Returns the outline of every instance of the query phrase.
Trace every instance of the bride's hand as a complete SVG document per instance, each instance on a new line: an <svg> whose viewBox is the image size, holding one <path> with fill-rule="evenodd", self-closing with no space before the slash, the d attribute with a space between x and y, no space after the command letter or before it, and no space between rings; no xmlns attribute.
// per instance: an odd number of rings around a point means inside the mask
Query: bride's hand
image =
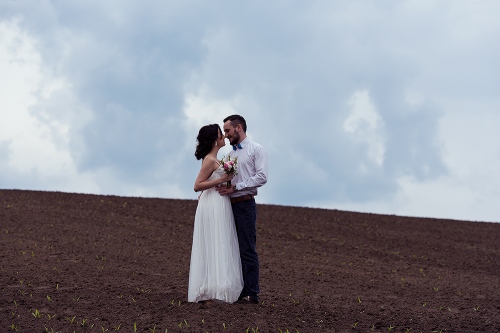
<svg viewBox="0 0 500 333"><path fill-rule="evenodd" d="M220 179L222 183L230 181L234 178L234 174L229 174L228 176L226 173L226 175L220 178Z"/></svg>

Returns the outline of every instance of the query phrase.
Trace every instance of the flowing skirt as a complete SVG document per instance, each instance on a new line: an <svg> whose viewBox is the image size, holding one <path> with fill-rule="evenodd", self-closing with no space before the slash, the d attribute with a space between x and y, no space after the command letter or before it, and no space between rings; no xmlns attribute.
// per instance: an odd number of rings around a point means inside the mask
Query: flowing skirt
<svg viewBox="0 0 500 333"><path fill-rule="evenodd" d="M195 218L189 277L188 302L195 302L212 299L232 303L237 301L243 287L242 269L237 236L233 214L229 197L220 195L215 189L210 189L203 192L198 203Z"/></svg>

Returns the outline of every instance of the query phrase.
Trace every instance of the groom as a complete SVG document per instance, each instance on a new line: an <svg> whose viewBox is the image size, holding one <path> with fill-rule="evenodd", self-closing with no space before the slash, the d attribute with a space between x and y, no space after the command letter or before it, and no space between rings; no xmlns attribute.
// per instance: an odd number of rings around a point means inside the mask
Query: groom
<svg viewBox="0 0 500 333"><path fill-rule="evenodd" d="M237 174L232 181L233 186L229 188L223 187L218 188L220 195L230 195L239 244L242 267L244 286L237 303L259 304L259 264L256 249L256 205L254 197L257 193L257 188L267 183L268 175L268 155L264 148L259 144L247 138L246 133L247 128L245 119L239 115L232 115L224 119L224 130L225 136L234 148L228 155L237 159Z"/></svg>

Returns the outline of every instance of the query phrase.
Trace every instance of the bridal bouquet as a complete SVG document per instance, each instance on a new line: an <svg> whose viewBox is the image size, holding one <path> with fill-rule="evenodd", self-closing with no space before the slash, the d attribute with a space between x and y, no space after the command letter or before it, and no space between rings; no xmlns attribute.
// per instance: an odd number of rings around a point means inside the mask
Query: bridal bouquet
<svg viewBox="0 0 500 333"><path fill-rule="evenodd" d="M228 175L232 174L237 175L237 158L232 159L230 158L232 157L228 156L226 158L222 158L220 162L224 170ZM226 185L228 189L229 188L231 187L231 181L228 181Z"/></svg>

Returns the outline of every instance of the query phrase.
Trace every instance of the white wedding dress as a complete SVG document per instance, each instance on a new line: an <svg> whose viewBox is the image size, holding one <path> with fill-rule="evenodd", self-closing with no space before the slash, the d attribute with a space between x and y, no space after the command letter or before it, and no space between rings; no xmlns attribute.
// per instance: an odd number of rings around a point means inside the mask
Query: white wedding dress
<svg viewBox="0 0 500 333"><path fill-rule="evenodd" d="M233 214L229 197L220 195L215 188L203 191L199 200L195 216L189 278L188 297L188 302L196 302L204 300L219 300L231 303L237 301L243 287L242 269L237 236ZM217 179L224 175L223 167L218 167L207 180Z"/></svg>

